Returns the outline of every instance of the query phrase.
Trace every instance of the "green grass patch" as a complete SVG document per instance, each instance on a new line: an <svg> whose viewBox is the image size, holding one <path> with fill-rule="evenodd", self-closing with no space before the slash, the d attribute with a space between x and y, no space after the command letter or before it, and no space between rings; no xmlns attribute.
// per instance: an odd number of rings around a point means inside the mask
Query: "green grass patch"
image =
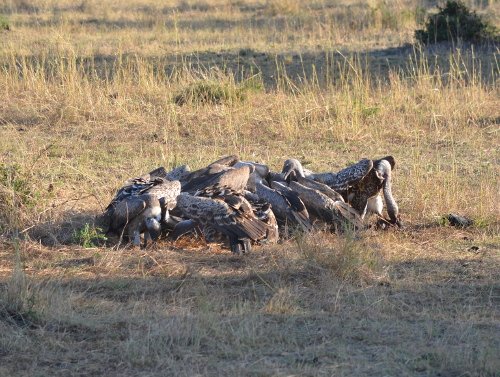
<svg viewBox="0 0 500 377"><path fill-rule="evenodd" d="M88 223L86 223L83 227L78 229L74 232L72 237L73 243L78 244L86 248L90 248L99 246L102 242L107 240L107 237L103 234L103 230Z"/></svg>
<svg viewBox="0 0 500 377"><path fill-rule="evenodd" d="M194 83L185 88L182 88L174 98L174 102L179 105L183 105L187 103L197 103L213 105L218 104L231 104L235 102L245 100L244 90L239 88L233 87L215 82L205 81L199 81L201 82Z"/></svg>

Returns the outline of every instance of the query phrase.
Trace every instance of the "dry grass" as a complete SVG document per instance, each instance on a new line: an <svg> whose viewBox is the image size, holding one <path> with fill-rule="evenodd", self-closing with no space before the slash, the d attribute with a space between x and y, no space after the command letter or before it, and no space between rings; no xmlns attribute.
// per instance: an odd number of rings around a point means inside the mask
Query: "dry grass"
<svg viewBox="0 0 500 377"><path fill-rule="evenodd" d="M499 371L500 247L500 191L498 49L494 46L439 45L424 50L409 45L423 11L411 2L295 1L291 0L249 1L53 1L0 1L1 19L9 22L9 30L0 31L0 227L0 375L52 376L105 375L213 375L278 376L292 375L497 376ZM286 157L297 157L315 171L336 171L364 157L376 158L391 154L397 159L393 190L408 228L405 232L372 232L338 236L322 233L257 248L248 256L235 258L223 244L207 247L202 241L162 241L156 249L113 248L111 243L87 249L73 243L75 232L94 222L124 180L160 166L174 167L187 162L193 169L232 153L279 168ZM464 229L448 227L441 217L451 212L475 219L475 226ZM196 100L196 90L208 87L217 100ZM479 10L495 20L500 10L496 3ZM174 99L184 94L180 106Z"/></svg>

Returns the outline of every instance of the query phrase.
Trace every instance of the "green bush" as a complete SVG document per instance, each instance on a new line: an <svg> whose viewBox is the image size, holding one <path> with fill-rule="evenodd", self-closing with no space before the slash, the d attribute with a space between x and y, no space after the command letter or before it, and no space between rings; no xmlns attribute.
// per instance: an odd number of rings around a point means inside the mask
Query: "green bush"
<svg viewBox="0 0 500 377"><path fill-rule="evenodd" d="M428 15L425 25L425 29L415 30L415 37L421 44L430 44L442 41L455 41L457 40L477 42L498 40L498 29L477 15L475 11L471 11L460 1L447 1L445 7L438 7L439 11L437 14L432 14Z"/></svg>
<svg viewBox="0 0 500 377"><path fill-rule="evenodd" d="M0 15L0 30L10 30L10 24L8 20L1 14Z"/></svg>
<svg viewBox="0 0 500 377"><path fill-rule="evenodd" d="M243 100L245 97L242 89L219 83L207 81L200 81L182 89L174 98L174 102L179 105L183 105L186 103L191 102L209 104L214 104L231 103Z"/></svg>
<svg viewBox="0 0 500 377"><path fill-rule="evenodd" d="M73 235L73 242L82 246L85 248L90 248L99 246L103 241L107 240L107 237L103 233L102 229L86 223L84 227L76 230Z"/></svg>

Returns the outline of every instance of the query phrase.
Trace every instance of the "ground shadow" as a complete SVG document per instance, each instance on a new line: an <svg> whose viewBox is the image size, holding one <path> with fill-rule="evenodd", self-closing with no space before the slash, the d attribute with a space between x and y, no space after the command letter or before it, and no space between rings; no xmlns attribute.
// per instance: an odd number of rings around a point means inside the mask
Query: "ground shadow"
<svg viewBox="0 0 500 377"><path fill-rule="evenodd" d="M83 375L89 357L104 344L111 351L100 351L102 357L109 358L94 375L109 375L117 363L126 363L125 376L140 372L158 376L167 359L182 366L185 374L226 375L229 366L233 375L269 375L270 371L310 375L342 371L348 374L379 374L381 369L388 375L452 375L466 371L488 375L494 367L500 346L495 337L498 333L498 314L500 310L500 282L493 266L486 267L490 275L477 278L456 272L457 262L426 259L389 263L388 268L406 272L387 280L360 286L331 275L327 270L302 263L293 263L272 270L261 267L266 258L259 254L240 257L223 254L197 257L186 251L176 251L187 267L183 272L136 277L111 275L84 279L76 273L66 279L41 282L40 291L49 294L61 292L74 300L75 309L57 318L25 313L24 317L0 311L0 320L15 333L21 328L24 339L47 339L46 347L56 353L63 364L43 363L47 357L15 361L14 350L2 349L5 365L17 372L34 368L56 376L61 367L67 375ZM203 274L195 267L207 263L224 270L224 274ZM78 264L56 266L62 268L92 268L102 262L87 263L88 258L81 258ZM118 354L114 349L126 347L141 353ZM449 276L427 273L436 265ZM78 360L69 361L63 356L78 351ZM461 263L477 263L476 258L464 258ZM203 373L202 364L211 368L211 373ZM0 282L0 288L5 288L6 282ZM161 352L161 360L156 357L156 352ZM421 278L417 284L412 277Z"/></svg>

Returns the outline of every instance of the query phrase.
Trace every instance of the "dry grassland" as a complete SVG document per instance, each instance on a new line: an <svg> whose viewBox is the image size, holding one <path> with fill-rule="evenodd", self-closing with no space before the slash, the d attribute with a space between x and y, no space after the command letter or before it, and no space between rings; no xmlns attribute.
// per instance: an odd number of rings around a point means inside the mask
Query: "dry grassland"
<svg viewBox="0 0 500 377"><path fill-rule="evenodd" d="M498 47L457 44L419 48L411 45L419 19L436 4L427 1L281 0L100 0L0 0L0 32L0 338L0 376L345 376L500 376L500 68ZM236 258L225 245L207 245L200 241L161 241L156 249L114 248L111 240L94 247L82 247L92 236L96 219L125 180L161 166L173 167L186 163L195 169L233 152L279 169L286 158L296 157L314 171L336 171L363 158L378 158L391 154L397 159L393 191L407 226L406 231L364 232L339 236L321 233L257 247L251 255ZM173 98L202 82L224 91L222 99L202 104L187 96L181 106ZM500 2L482 1L468 4L499 26ZM449 226L442 216L453 212L474 219L475 225L466 229Z"/></svg>

